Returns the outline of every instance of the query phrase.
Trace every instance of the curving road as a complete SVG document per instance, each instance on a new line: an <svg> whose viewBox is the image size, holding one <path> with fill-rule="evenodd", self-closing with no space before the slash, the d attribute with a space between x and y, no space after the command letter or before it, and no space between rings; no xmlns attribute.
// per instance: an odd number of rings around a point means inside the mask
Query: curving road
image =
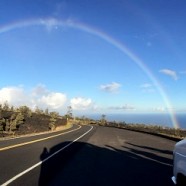
<svg viewBox="0 0 186 186"><path fill-rule="evenodd" d="M115 185L113 186L120 185L131 186L135 185L148 186L172 186L171 178L172 174L172 152L175 142L170 140L155 136L121 129L95 126L84 126L80 127L75 125L73 129L70 129L65 132L60 132L24 138L20 138L12 140L0 141L0 160L1 164L0 171L0 185L55 185L61 185L65 186L74 185L101 185ZM7 149L8 146L12 148ZM16 144L22 144L21 146Z"/></svg>

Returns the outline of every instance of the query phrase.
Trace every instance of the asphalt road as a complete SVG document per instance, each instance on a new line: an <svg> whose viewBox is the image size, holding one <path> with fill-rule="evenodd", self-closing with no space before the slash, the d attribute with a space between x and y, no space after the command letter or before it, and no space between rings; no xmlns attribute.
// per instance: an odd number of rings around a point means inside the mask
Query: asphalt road
<svg viewBox="0 0 186 186"><path fill-rule="evenodd" d="M1 185L16 175L41 161L44 161L37 166L10 183L10 185L49 185L53 186L57 185L68 186L74 185L83 186L95 185L128 186L174 186L171 180L172 172L172 153L175 142L170 140L155 136L121 129L102 127L94 127L91 131L91 126L82 126L82 128L72 132L34 143L2 151L0 151L0 160L1 164L0 173L0 185ZM65 147L66 148L47 160L45 159L50 156L55 152Z"/></svg>
<svg viewBox="0 0 186 186"><path fill-rule="evenodd" d="M83 127L75 125L74 127L68 130L64 131L57 132L34 136L7 140L0 141L0 185L2 185L13 178L29 168L44 160L53 154L57 151L63 148L73 141L80 137L92 128L89 126L85 126ZM29 185L38 185L40 178L41 166L36 166L31 172L32 176L30 178L28 173L22 175L20 179L19 178L9 184L12 185L26 185L26 183ZM58 154L54 157L49 159L57 159Z"/></svg>

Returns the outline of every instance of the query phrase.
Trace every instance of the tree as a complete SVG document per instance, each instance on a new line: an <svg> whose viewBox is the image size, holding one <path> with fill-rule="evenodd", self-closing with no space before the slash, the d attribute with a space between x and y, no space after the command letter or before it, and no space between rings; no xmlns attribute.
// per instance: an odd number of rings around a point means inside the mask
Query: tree
<svg viewBox="0 0 186 186"><path fill-rule="evenodd" d="M14 112L14 106L11 106L10 111Z"/></svg>
<svg viewBox="0 0 186 186"><path fill-rule="evenodd" d="M44 113L42 109L39 109L37 106L35 109L35 113L38 114L43 114Z"/></svg>
<svg viewBox="0 0 186 186"><path fill-rule="evenodd" d="M46 108L44 113L46 114L44 115L49 115L49 110L50 109Z"/></svg>
<svg viewBox="0 0 186 186"><path fill-rule="evenodd" d="M3 110L5 111L9 111L9 105L7 101L5 101L3 105Z"/></svg>
<svg viewBox="0 0 186 186"><path fill-rule="evenodd" d="M58 118L59 117L59 113L57 112L50 112L50 116L54 118Z"/></svg>
<svg viewBox="0 0 186 186"><path fill-rule="evenodd" d="M18 113L18 114L15 119L16 121L16 123L18 126L24 123L24 115L22 113Z"/></svg>
<svg viewBox="0 0 186 186"><path fill-rule="evenodd" d="M4 131L5 129L6 122L4 118L0 118L0 131Z"/></svg>
<svg viewBox="0 0 186 186"><path fill-rule="evenodd" d="M102 125L106 124L106 118L105 120L106 116L107 115L102 114L101 117L101 123Z"/></svg>
<svg viewBox="0 0 186 186"><path fill-rule="evenodd" d="M1 103L0 105L0 111L2 111L2 107L3 107Z"/></svg>
<svg viewBox="0 0 186 186"><path fill-rule="evenodd" d="M73 115L72 114L72 108L73 107L69 106L67 108L67 115L66 113L67 118L71 119Z"/></svg>
<svg viewBox="0 0 186 186"><path fill-rule="evenodd" d="M11 114L10 120L7 121L7 128L8 130L8 127L10 132L18 129L20 125L24 123L24 116L21 112L16 115L15 112L12 116Z"/></svg>
<svg viewBox="0 0 186 186"><path fill-rule="evenodd" d="M53 114L50 119L49 128L51 130L55 130L56 126L55 127L56 119L57 121L56 115Z"/></svg>
<svg viewBox="0 0 186 186"><path fill-rule="evenodd" d="M32 112L30 108L26 106L21 106L16 110L19 110L17 111L21 113L25 116L30 117L32 116Z"/></svg>

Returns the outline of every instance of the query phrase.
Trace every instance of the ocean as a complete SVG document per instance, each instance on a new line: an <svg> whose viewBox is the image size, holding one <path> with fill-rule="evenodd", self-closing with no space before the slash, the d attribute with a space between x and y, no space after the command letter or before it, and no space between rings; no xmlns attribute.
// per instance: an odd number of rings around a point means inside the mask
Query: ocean
<svg viewBox="0 0 186 186"><path fill-rule="evenodd" d="M169 114L164 114L166 113L161 114L157 113L159 114L152 113L154 114L106 114L105 119L108 121L124 122L129 123L134 123L152 125L157 125L169 127L173 128L174 127L170 116ZM181 114L176 114L176 119L179 126L179 128L186 129L186 113L179 113ZM90 118L98 120L101 119L101 115L95 114L93 114L89 116Z"/></svg>

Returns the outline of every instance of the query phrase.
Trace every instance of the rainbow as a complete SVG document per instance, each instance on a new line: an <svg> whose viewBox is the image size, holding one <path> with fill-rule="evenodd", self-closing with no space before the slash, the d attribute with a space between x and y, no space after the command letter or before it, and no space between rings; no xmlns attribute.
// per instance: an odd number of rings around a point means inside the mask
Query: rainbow
<svg viewBox="0 0 186 186"><path fill-rule="evenodd" d="M134 54L127 46L120 42L104 32L99 30L96 28L91 27L85 24L79 22L75 22L71 20L60 20L52 18L47 18L49 19L34 19L15 22L0 27L0 34L1 34L17 29L30 26L45 26L49 31L53 28L61 26L62 27L67 27L77 29L88 33L96 36L102 39L108 43L112 45L118 49L131 59L134 62L139 66L150 79L156 87L162 97L163 100L167 107L174 128L179 128L179 125L177 121L176 117L169 99L163 88L159 82L141 59Z"/></svg>

